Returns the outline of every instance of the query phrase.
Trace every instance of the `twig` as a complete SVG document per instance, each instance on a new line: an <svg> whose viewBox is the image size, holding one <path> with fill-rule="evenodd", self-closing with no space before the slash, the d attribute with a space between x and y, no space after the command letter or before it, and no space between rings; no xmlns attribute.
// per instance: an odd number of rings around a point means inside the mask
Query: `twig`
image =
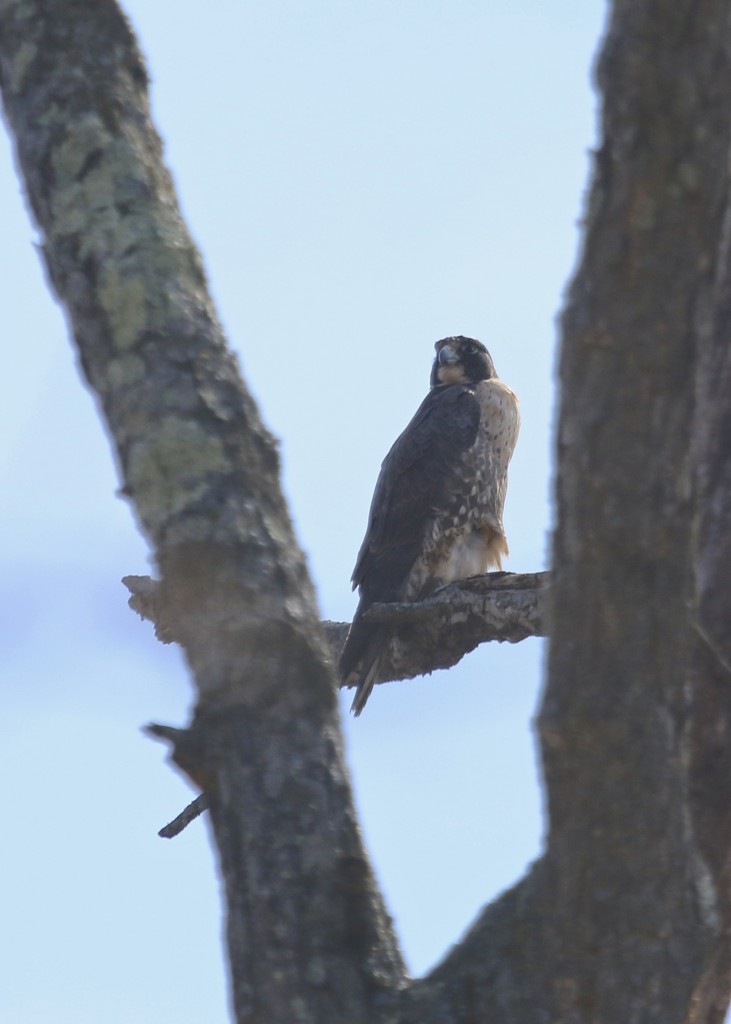
<svg viewBox="0 0 731 1024"><path fill-rule="evenodd" d="M176 836L194 820L208 808L208 799L207 794L201 793L190 803L170 822L158 831L158 836L165 838L172 838Z"/></svg>
<svg viewBox="0 0 731 1024"><path fill-rule="evenodd" d="M176 836L209 807L208 795L203 791L192 801L171 821L158 831L158 836L165 838L172 838ZM151 737L169 742L176 748L179 743L187 737L188 731L157 723L151 723L143 727L142 731Z"/></svg>

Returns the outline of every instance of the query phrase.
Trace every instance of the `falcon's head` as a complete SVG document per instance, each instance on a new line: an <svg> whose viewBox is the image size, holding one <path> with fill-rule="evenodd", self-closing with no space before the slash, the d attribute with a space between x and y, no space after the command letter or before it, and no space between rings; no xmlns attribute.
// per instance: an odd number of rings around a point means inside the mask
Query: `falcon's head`
<svg viewBox="0 0 731 1024"><path fill-rule="evenodd" d="M474 339L462 336L443 338L435 343L436 355L431 372L430 387L446 384L461 383L474 383L496 377L495 368L488 350L482 343Z"/></svg>

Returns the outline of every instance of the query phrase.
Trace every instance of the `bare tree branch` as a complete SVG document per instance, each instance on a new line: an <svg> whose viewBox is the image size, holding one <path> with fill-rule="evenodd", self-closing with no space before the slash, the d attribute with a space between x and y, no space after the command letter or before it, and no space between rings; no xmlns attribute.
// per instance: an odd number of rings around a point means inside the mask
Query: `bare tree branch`
<svg viewBox="0 0 731 1024"><path fill-rule="evenodd" d="M391 624L396 632L390 663L385 662L380 682L410 678L454 665L466 654L482 643L492 641L516 643L528 637L546 635L550 592L548 572L528 574L496 573L469 578L443 587L421 602L374 605L367 614L367 618ZM122 581L131 594L130 607L155 625L156 635L163 643L175 641L175 627L166 613L159 582L143 576L126 576ZM350 624L327 621L322 624L333 660L337 661Z"/></svg>
<svg viewBox="0 0 731 1024"><path fill-rule="evenodd" d="M409 981L360 839L346 776L333 682L309 581L280 493L276 450L227 350L149 120L145 71L128 27L112 0L0 0L0 86L53 286L65 305L86 375L101 401L125 485L158 561L162 631L180 641L198 685L198 705L191 729L156 728L173 744L173 758L207 794L226 889L231 970L236 1020L403 1024L631 1024L721 1024L731 989L731 701L724 665L728 663L731 492L729 317L730 307L731 10L723 0L615 0L598 74L604 100L602 136L588 208L585 248L564 316L549 677L538 725L547 784L548 849L523 880L482 913L461 943L424 980ZM437 635L464 594L434 596L428 608L379 608L375 613Z"/></svg>
<svg viewBox="0 0 731 1024"><path fill-rule="evenodd" d="M178 815L165 826L159 830L158 835L163 838L173 838L182 832L186 827L206 810L207 810L209 805L207 796L204 792L190 802Z"/></svg>

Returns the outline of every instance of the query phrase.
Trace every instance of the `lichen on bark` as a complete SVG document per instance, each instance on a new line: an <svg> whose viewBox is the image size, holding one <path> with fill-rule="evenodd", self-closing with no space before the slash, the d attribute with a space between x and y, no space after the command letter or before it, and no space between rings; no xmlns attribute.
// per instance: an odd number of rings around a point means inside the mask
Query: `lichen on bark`
<svg viewBox="0 0 731 1024"><path fill-rule="evenodd" d="M237 1020L377 1021L405 1024L597 1024L721 1024L730 991L731 703L728 697L729 461L729 172L731 89L731 15L724 0L614 0L598 72L604 106L581 263L569 293L563 327L550 659L539 725L549 819L546 851L523 880L480 914L466 936L425 979L410 982L360 839L345 771L334 684L320 632L313 590L282 499L276 449L228 351L208 294L200 259L184 227L147 106L146 74L129 27L113 0L0 0L0 87L53 287L64 304L85 373L100 399L127 492L154 551L162 579L160 602L195 676L200 701L192 726L174 735L174 758L207 793L226 892L232 985Z"/></svg>

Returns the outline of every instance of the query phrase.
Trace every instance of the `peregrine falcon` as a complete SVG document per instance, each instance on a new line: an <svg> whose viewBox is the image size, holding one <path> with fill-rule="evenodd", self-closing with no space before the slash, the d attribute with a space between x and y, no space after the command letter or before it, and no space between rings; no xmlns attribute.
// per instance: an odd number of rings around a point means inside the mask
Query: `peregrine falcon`
<svg viewBox="0 0 731 1024"><path fill-rule="evenodd" d="M357 687L351 710L357 715L365 708L393 635L388 626L363 620L364 613L376 602L417 601L448 582L486 572L490 567L502 568L502 558L509 553L502 519L508 467L517 439L520 421L516 395L498 378L490 355L483 343L461 335L438 340L430 381L430 391L383 461L371 505L367 529L352 576L353 589L358 588L360 600L339 662L343 684Z"/></svg>

